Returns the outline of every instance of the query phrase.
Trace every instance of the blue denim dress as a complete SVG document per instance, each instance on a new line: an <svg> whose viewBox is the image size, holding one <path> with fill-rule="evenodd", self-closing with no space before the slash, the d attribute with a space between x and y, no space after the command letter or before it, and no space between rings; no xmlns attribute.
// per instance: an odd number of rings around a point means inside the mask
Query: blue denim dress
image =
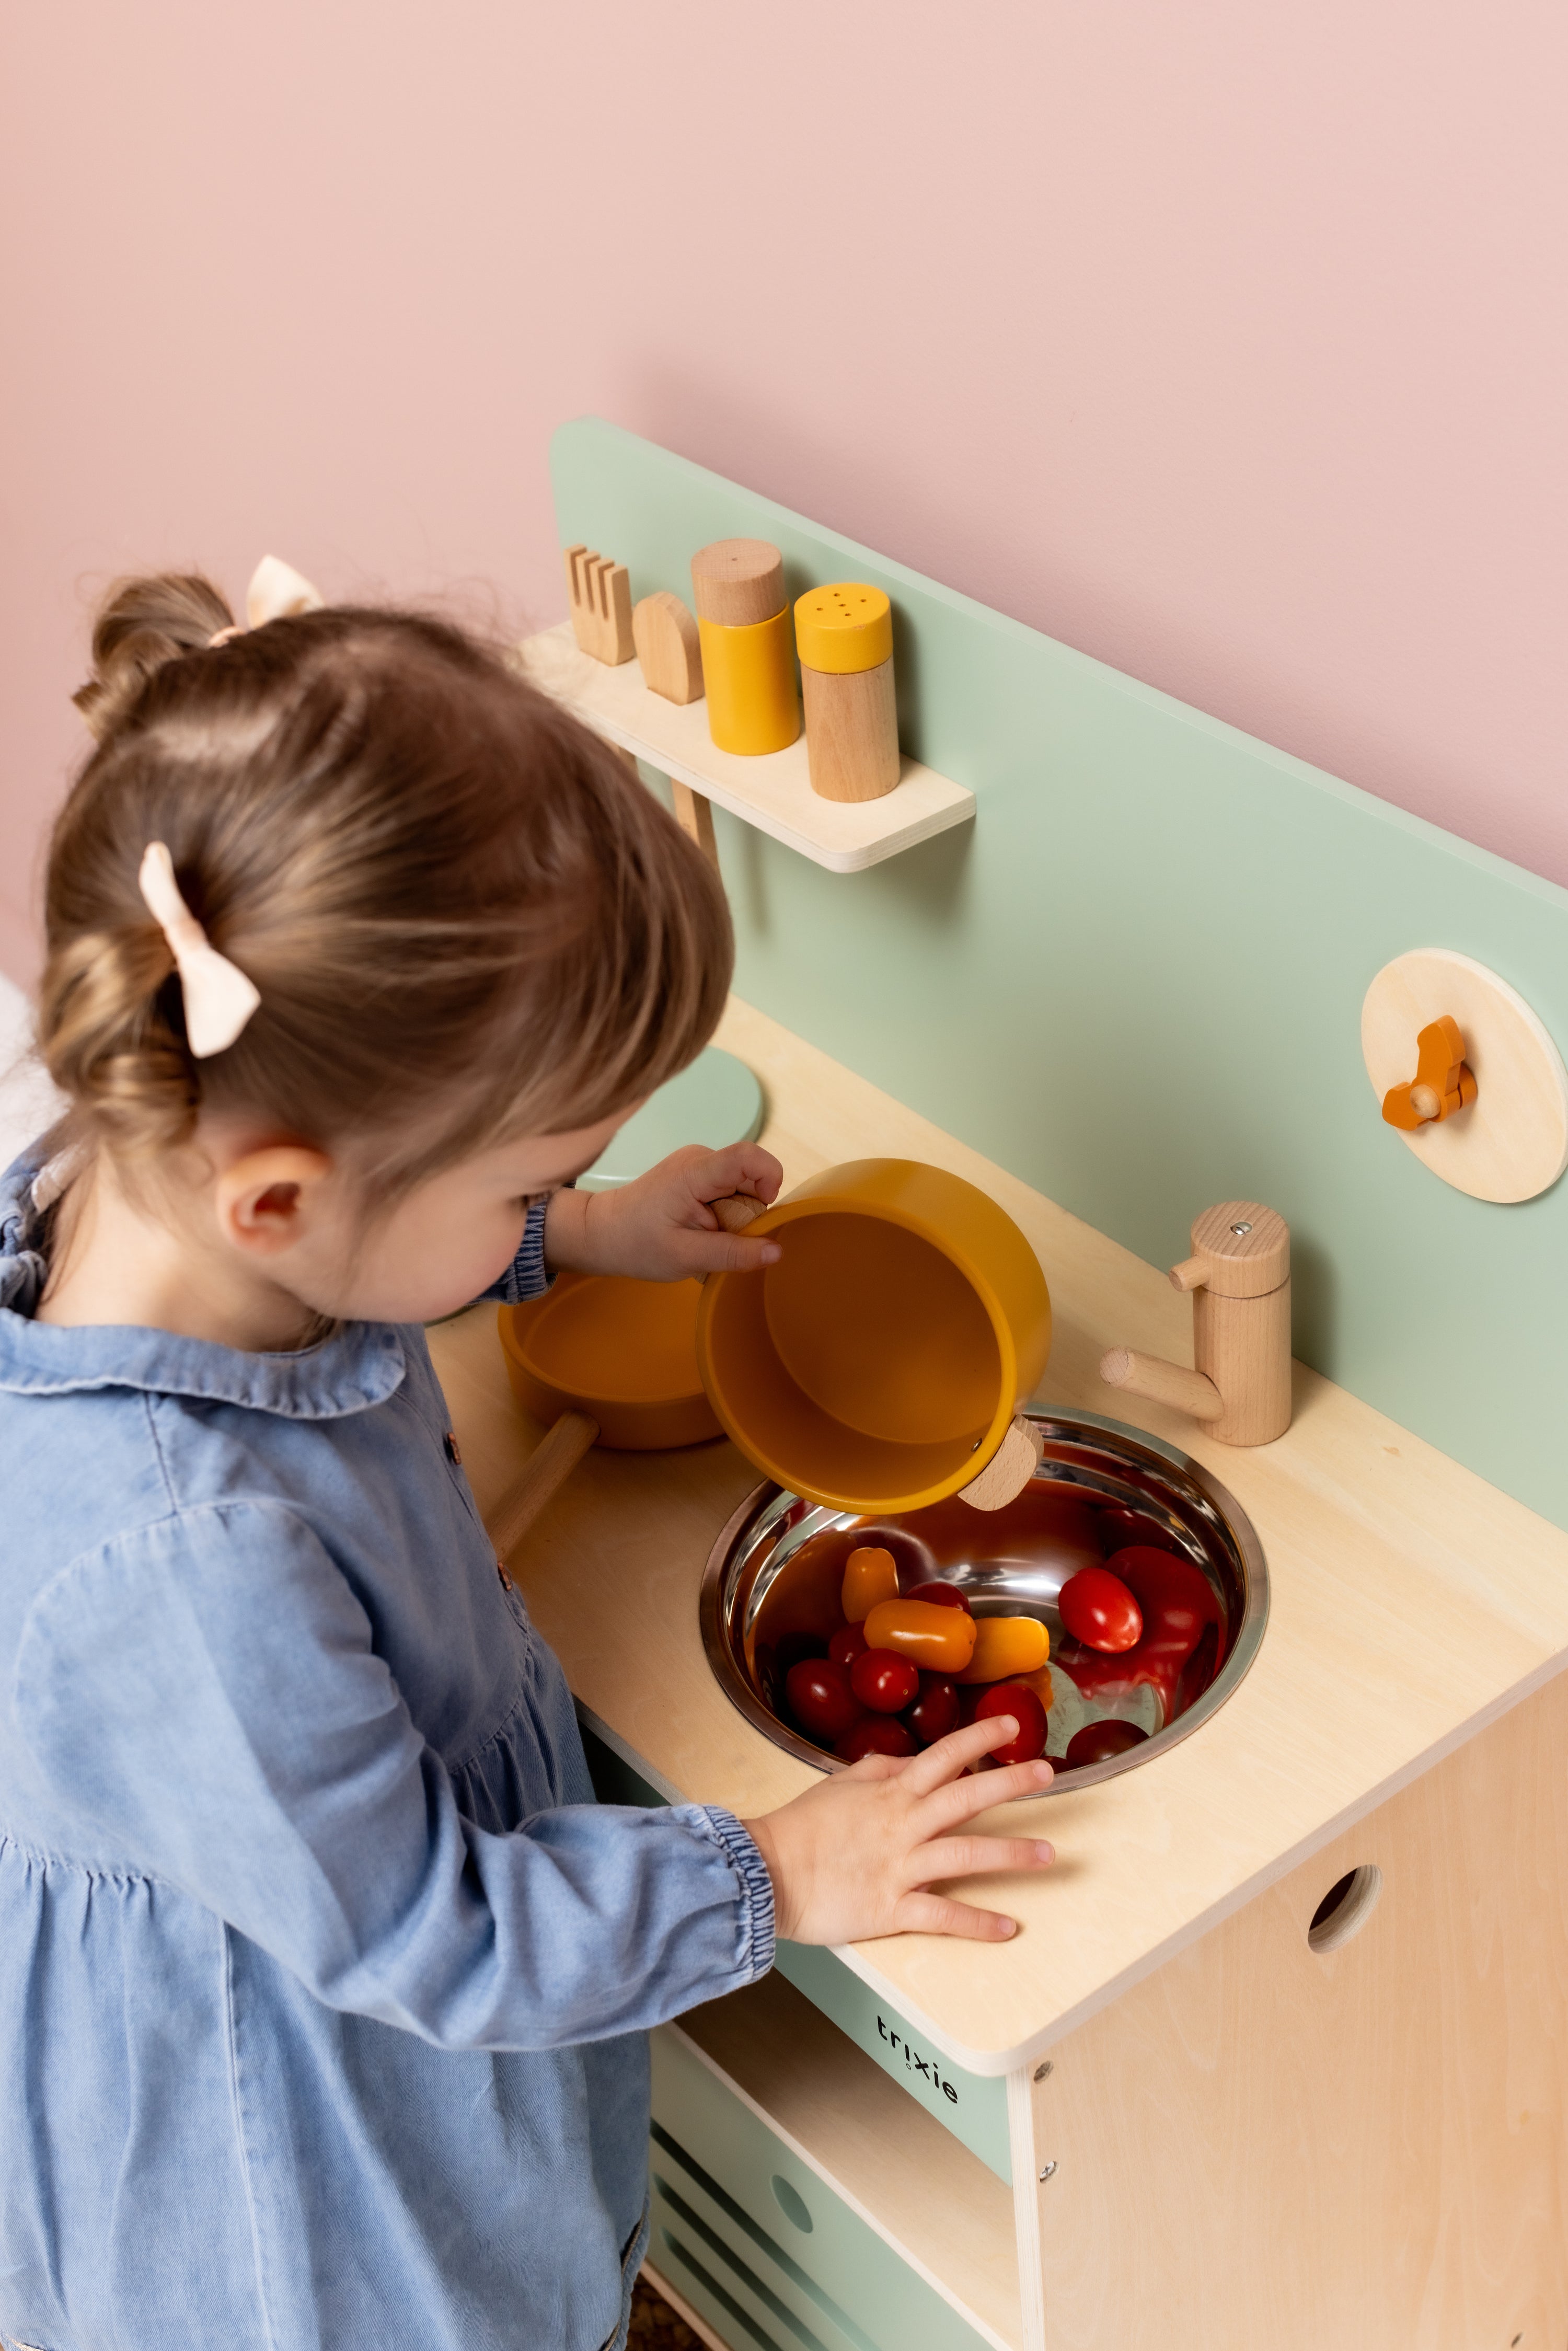
<svg viewBox="0 0 1568 2351"><path fill-rule="evenodd" d="M54 1327L31 1319L43 1281L26 1161L0 1187L0 2335L49 2351L589 2351L621 2343L644 2223L648 2026L756 1979L773 1959L771 1887L757 1848L731 1814L699 1805L649 1812L595 1805L564 1675L499 1573L450 1442L444 1401L419 1330L360 1323L298 1354L249 1354L138 1326ZM543 1286L538 1220L518 1263Z"/></svg>

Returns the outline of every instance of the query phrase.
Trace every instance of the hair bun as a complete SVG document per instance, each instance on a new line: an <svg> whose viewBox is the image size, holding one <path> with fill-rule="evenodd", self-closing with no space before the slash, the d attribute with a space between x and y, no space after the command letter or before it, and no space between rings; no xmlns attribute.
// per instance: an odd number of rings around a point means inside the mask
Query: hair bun
<svg viewBox="0 0 1568 2351"><path fill-rule="evenodd" d="M91 642L93 674L72 697L95 736L103 740L120 724L152 676L169 662L206 647L214 633L234 625L235 617L220 591L201 574L161 574L120 579L111 586L96 617Z"/></svg>

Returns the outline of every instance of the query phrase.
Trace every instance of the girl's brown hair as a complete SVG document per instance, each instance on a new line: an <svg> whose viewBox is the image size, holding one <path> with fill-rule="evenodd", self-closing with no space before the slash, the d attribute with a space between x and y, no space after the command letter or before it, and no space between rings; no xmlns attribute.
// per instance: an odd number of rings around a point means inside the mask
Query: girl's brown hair
<svg viewBox="0 0 1568 2351"><path fill-rule="evenodd" d="M188 1137L200 1106L244 1112L350 1156L381 1196L507 1134L572 1130L622 1109L691 1061L718 1019L733 959L727 905L710 865L611 749L491 650L443 620L348 606L279 620L208 649L233 615L203 578L165 576L118 583L93 631L94 678L76 696L99 738L55 826L48 863L40 1042L50 1074L70 1101L67 1134L128 1157L159 1153ZM172 954L137 885L140 862L151 841L167 842L183 897L211 938L257 986L261 1006L228 1050L197 1063L189 1052Z"/></svg>

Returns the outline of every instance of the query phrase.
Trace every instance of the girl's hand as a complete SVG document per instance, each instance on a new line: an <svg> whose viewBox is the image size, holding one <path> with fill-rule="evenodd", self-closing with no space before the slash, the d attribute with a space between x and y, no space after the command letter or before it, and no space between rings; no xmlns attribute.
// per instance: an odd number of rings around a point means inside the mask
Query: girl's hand
<svg viewBox="0 0 1568 2351"><path fill-rule="evenodd" d="M964 1770L1019 1734L1010 1716L975 1722L906 1760L871 1754L844 1772L832 1775L770 1814L744 1823L761 1852L773 1882L777 1932L792 1941L831 1945L915 1930L996 1941L1016 1932L1015 1919L928 1891L933 1882L985 1873L1040 1869L1056 1858L1051 1844L1031 1837L958 1834L976 1815L1010 1799L1041 1792L1055 1775L1043 1761L964 1778Z"/></svg>
<svg viewBox="0 0 1568 2351"><path fill-rule="evenodd" d="M680 1149L632 1183L602 1192L560 1191L551 1198L545 1219L546 1256L552 1267L670 1281L706 1272L759 1270L779 1260L778 1243L726 1232L708 1204L737 1191L750 1193L766 1205L777 1197L783 1169L774 1155L752 1143L713 1153L697 1144Z"/></svg>

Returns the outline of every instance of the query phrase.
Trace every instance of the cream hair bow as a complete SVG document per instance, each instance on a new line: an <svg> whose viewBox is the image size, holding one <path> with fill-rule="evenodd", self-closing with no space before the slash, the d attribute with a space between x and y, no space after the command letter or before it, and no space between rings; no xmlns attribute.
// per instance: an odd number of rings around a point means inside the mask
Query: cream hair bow
<svg viewBox="0 0 1568 2351"><path fill-rule="evenodd" d="M167 844L153 841L144 851L138 875L141 895L165 935L182 983L188 1044L193 1059L206 1059L234 1044L260 1003L259 992L244 971L213 946L180 891ZM322 608L323 599L310 583L280 559L265 555L251 577L246 597L246 622L217 632L209 642L214 647L275 620Z"/></svg>
<svg viewBox="0 0 1568 2351"><path fill-rule="evenodd" d="M209 641L210 648L225 644L235 637L279 618L294 616L323 608L323 600L312 584L286 562L269 554L263 557L254 571L246 593L246 620L214 632Z"/></svg>
<svg viewBox="0 0 1568 2351"><path fill-rule="evenodd" d="M141 895L164 933L175 962L183 988L187 1038L191 1052L198 1061L217 1054L234 1043L260 1003L260 994L247 976L210 944L204 931L185 903L178 884L170 851L162 841L153 841L144 851L138 876Z"/></svg>

